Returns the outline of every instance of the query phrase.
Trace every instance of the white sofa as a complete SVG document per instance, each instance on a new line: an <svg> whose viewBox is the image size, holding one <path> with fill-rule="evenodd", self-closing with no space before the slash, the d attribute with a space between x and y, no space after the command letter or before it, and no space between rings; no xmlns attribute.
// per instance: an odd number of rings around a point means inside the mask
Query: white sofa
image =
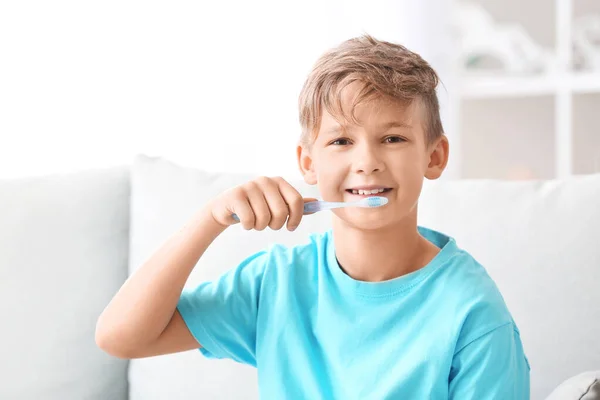
<svg viewBox="0 0 600 400"><path fill-rule="evenodd" d="M112 358L97 348L94 341L95 320L129 274L190 217L203 203L223 190L253 177L245 174L215 174L180 166L165 159L138 155L130 165L63 174L0 181L0 400L100 400L258 399L254 369L226 360L207 360L197 351L131 361ZM426 182L419 210L421 224L444 232L456 238L459 245L472 253L487 269L498 284L517 323L530 361L532 399L546 399L555 388L554 398L580 398L600 368L600 174L546 182L444 181ZM188 281L189 286L216 276L274 240L291 245L302 242L309 233L329 228L331 214L325 212L306 217L297 231L245 231L237 226L229 229L209 248ZM306 196L319 197L315 189L297 180L291 182ZM562 382L577 375L574 379L556 389ZM585 375L587 382L575 381Z"/></svg>

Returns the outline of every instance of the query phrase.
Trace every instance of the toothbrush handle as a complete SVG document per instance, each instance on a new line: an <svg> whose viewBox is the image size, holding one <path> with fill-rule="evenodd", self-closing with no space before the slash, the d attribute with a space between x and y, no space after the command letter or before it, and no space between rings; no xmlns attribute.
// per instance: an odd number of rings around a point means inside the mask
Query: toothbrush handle
<svg viewBox="0 0 600 400"><path fill-rule="evenodd" d="M341 202L314 201L316 202L310 202L305 204L304 207L305 212L315 212L337 208L343 207L348 205L347 203Z"/></svg>
<svg viewBox="0 0 600 400"><path fill-rule="evenodd" d="M337 203L321 201L314 200L310 199L313 201L304 202L304 212L305 214L310 213L312 213L324 210L329 209L327 204L345 204L343 203ZM232 216L235 220L239 222L239 217L234 213L233 212Z"/></svg>

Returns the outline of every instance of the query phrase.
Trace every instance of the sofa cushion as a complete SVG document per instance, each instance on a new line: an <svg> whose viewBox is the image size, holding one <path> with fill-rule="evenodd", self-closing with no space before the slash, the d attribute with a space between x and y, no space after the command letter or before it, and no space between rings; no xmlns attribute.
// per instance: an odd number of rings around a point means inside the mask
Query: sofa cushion
<svg viewBox="0 0 600 400"><path fill-rule="evenodd" d="M0 399L23 400L106 399L125 400L127 395L127 362L109 356L96 347L94 337L95 325L99 315L126 278L128 251L129 201L129 166L0 181L0 320L2 325L0 345Z"/></svg>
<svg viewBox="0 0 600 400"><path fill-rule="evenodd" d="M130 274L134 271L166 240L191 218L194 212L215 196L227 189L256 177L251 175L210 173L179 165L158 157L139 155L135 159L132 171L132 192ZM258 395L255 369L229 360L211 360L204 357L199 350L175 354L132 360L129 371L131 400L240 399L258 399ZM238 225L229 228L212 243L198 263L185 286L192 287L205 280L214 279L235 266L250 254L263 249L274 241L290 245L305 241L309 233L323 231L330 226L331 214L323 212L307 216L294 232L284 230L245 231ZM316 188L305 184L299 180L289 180L305 197L318 197Z"/></svg>
<svg viewBox="0 0 600 400"><path fill-rule="evenodd" d="M440 230L454 236L458 245L467 250L484 266L498 285L517 324L520 329L525 351L531 366L531 399L543 399L564 380L583 371L596 370L600 365L600 291L600 237L597 230L600 225L600 174L547 181L502 181L488 180L432 181L425 185L419 207L419 222L431 228Z"/></svg>

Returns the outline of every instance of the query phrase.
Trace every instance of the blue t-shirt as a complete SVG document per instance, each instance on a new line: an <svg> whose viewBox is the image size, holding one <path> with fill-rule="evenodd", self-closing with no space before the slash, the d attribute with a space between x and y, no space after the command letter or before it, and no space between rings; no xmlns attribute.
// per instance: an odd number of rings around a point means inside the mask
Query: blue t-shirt
<svg viewBox="0 0 600 400"><path fill-rule="evenodd" d="M529 399L529 365L523 349L518 329L497 287L483 267L451 238L420 226L419 233L442 249L424 268L398 278L382 282L356 281L341 270L336 258L332 231L311 235L308 243L293 247L274 245L248 258L214 282L207 282L182 293L178 309L191 332L202 346L201 352L211 358L228 358L257 367L261 399L456 399L465 400L507 399L514 400Z"/></svg>

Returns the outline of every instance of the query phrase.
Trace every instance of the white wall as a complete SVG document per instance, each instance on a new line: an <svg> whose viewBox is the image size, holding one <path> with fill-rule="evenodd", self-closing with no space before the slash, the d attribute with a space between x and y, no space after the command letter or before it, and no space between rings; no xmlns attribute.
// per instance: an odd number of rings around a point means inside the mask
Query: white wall
<svg viewBox="0 0 600 400"><path fill-rule="evenodd" d="M53 0L0 2L0 178L67 171L129 162L136 153L164 156L183 164L214 170L237 171L241 170L272 175L296 176L295 144L299 134L297 119L297 96L312 64L324 50L352 36L367 32L383 39L400 42L419 52L443 69L443 53L437 49L443 10L450 0L396 0L363 2L335 0L325 2L317 0L289 2L269 1L197 2L104 1L100 2Z"/></svg>

